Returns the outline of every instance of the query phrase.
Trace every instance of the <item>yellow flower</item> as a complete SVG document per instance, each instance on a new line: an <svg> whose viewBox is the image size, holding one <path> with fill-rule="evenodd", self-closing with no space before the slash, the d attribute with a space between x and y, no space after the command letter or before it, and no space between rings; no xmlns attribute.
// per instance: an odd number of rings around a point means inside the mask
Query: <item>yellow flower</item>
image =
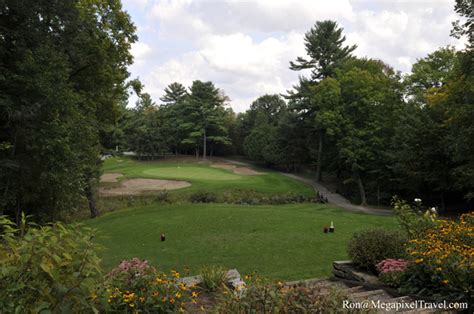
<svg viewBox="0 0 474 314"><path fill-rule="evenodd" d="M419 264L423 262L423 259L421 258L417 259L415 261L416 264Z"/></svg>
<svg viewBox="0 0 474 314"><path fill-rule="evenodd" d="M130 306L128 307L133 308L134 306L134 304L132 303L128 305Z"/></svg>
<svg viewBox="0 0 474 314"><path fill-rule="evenodd" d="M176 298L178 299L182 298L180 297L182 296L180 292L177 292L175 295Z"/></svg>
<svg viewBox="0 0 474 314"><path fill-rule="evenodd" d="M442 271L442 268L441 267L437 267L436 270L437 271Z"/></svg>
<svg viewBox="0 0 474 314"><path fill-rule="evenodd" d="M175 302L175 299L173 298L171 298L169 302L172 304L176 303Z"/></svg>
<svg viewBox="0 0 474 314"><path fill-rule="evenodd" d="M139 299L141 303L142 301L142 304L145 300L145 298L144 297L140 297Z"/></svg>
<svg viewBox="0 0 474 314"><path fill-rule="evenodd" d="M198 293L194 291L193 291L191 295L192 298L194 298L198 297Z"/></svg>
<svg viewBox="0 0 474 314"><path fill-rule="evenodd" d="M449 280L443 280L442 283L446 285L447 284L449 283Z"/></svg>

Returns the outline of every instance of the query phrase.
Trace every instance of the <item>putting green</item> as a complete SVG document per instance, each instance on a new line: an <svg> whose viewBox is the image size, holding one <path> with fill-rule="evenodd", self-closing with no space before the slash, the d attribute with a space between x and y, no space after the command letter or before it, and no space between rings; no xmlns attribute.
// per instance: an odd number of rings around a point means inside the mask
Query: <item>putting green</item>
<svg viewBox="0 0 474 314"><path fill-rule="evenodd" d="M292 193L309 196L314 195L314 191L312 187L304 183L267 169L263 170L266 174L254 175L243 175L234 173L232 170L217 168L208 163L192 162L188 160L175 159L156 161L139 161L123 157L121 158L109 158L104 162L103 169L105 173L118 173L124 175L118 180L125 180L133 178L180 180L191 182L191 187L173 191L173 193L191 193L204 190L219 193L235 190L249 190L261 193Z"/></svg>
<svg viewBox="0 0 474 314"><path fill-rule="evenodd" d="M191 180L200 179L210 180L217 181L224 181L239 180L243 179L243 176L235 174L227 170L208 167L182 166L175 166L173 167L165 167L157 168L146 170L143 173L147 175L151 175L162 178L171 179Z"/></svg>

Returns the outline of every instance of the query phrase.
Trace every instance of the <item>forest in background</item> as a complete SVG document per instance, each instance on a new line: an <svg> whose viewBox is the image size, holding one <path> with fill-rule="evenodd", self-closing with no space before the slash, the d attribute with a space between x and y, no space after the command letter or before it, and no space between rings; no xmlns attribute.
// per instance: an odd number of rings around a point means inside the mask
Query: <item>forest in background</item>
<svg viewBox="0 0 474 314"><path fill-rule="evenodd" d="M474 197L474 90L472 32L465 50L457 51L452 47L443 47L418 60L413 66L411 73L403 75L381 60L354 57L352 53L357 46L346 46L342 29L335 21L318 21L305 35L306 55L290 63L290 70L310 70L310 77L301 76L299 84L282 95L263 95L254 101L246 112L235 114L228 104L229 98L211 82L196 81L188 88L176 81L166 88L158 106L149 95L141 92L142 86L137 82L137 94L140 98L135 108L123 108L122 120L107 133L108 147L123 147L136 152L146 160L169 154L192 154L196 156L229 155L241 155L270 167L290 172L313 169L316 181L324 181L326 174L339 192L361 204L389 205L393 194L408 198L420 197L444 210L447 204L452 208L467 206ZM467 35L472 24L465 23L465 28L455 27L452 36ZM463 14L462 7L458 7L458 14Z"/></svg>
<svg viewBox="0 0 474 314"><path fill-rule="evenodd" d="M95 204L95 193L100 173L100 155L117 149L135 151L143 158L151 159L170 154L192 154L197 156L242 154L267 166L288 171L298 171L308 168L315 169L315 179L324 181L327 174L337 178L339 192L362 204L388 204L395 193L405 198L420 197L443 208L447 204L468 206L474 197L474 20L471 1L456 0L455 10L462 19L453 25L452 36L467 36L467 46L461 52L449 47L440 48L414 63L411 73L403 75L381 60L354 57L353 53L357 46L346 46L343 31L334 21L318 21L305 35L306 55L290 62L290 69L310 71L309 77L301 76L299 84L282 95L263 95L254 101L247 112L235 114L228 105L231 100L211 82L195 81L188 88L177 82L169 84L158 104L144 91L139 79L130 80L127 68L133 61L129 46L137 40L135 27L118 0L70 1L53 2L41 0L36 2L5 1L0 6L3 18L0 25L0 122L0 212L18 218L22 210L51 220L62 210L72 209L87 201L93 217L98 214ZM128 97L132 91L139 97L136 107L127 109Z"/></svg>

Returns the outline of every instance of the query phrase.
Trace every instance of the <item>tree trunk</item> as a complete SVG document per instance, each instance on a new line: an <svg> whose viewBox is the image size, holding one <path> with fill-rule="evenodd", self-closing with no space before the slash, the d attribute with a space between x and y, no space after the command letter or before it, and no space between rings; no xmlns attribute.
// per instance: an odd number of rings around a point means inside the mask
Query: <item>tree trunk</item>
<svg viewBox="0 0 474 314"><path fill-rule="evenodd" d="M377 206L380 206L381 193L380 192L380 186L377 182Z"/></svg>
<svg viewBox="0 0 474 314"><path fill-rule="evenodd" d="M362 180L361 179L359 172L356 172L355 175L356 179L359 189L361 201L361 205L366 207L367 203L366 195Z"/></svg>
<svg viewBox="0 0 474 314"><path fill-rule="evenodd" d="M319 130L319 141L318 146L317 161L316 180L318 182L322 181L321 166L322 160L323 142L323 130Z"/></svg>
<svg viewBox="0 0 474 314"><path fill-rule="evenodd" d="M445 204L445 199L443 191L440 196L441 196L441 211L444 213L446 209Z"/></svg>
<svg viewBox="0 0 474 314"><path fill-rule="evenodd" d="M196 159L200 158L199 157L199 147L196 147L195 150Z"/></svg>
<svg viewBox="0 0 474 314"><path fill-rule="evenodd" d="M91 218L96 218L99 214L99 212L96 206L95 194L94 189L91 182L89 182L86 188L86 195L88 202L89 207L91 215Z"/></svg>
<svg viewBox="0 0 474 314"><path fill-rule="evenodd" d="M203 134L203 159L206 159L207 147L207 143L206 130L204 127Z"/></svg>

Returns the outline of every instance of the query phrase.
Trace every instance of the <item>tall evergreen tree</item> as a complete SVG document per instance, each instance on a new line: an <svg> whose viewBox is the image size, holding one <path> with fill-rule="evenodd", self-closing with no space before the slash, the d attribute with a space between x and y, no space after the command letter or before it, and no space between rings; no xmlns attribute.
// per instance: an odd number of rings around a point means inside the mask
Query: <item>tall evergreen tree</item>
<svg viewBox="0 0 474 314"><path fill-rule="evenodd" d="M185 98L188 95L185 87L181 84L177 82L174 82L167 86L164 91L164 95L159 99L162 101L166 104L176 104L182 102Z"/></svg>
<svg viewBox="0 0 474 314"><path fill-rule="evenodd" d="M288 98L292 100L292 107L296 110L300 111L305 117L311 119L317 133L318 140L317 161L316 180L320 182L322 174L323 146L325 130L321 126L316 124L314 120L314 116L319 109L317 106L309 101L311 86L316 84L325 78L333 76L337 67L350 57L352 52L356 49L357 45L349 46L344 46L345 38L342 33L343 31L335 21L326 20L324 21L317 21L313 27L305 34L305 47L308 58L298 57L294 62L290 61L290 69L297 71L311 69L311 77L308 79L304 78L300 78L299 86L296 86L295 91L290 91Z"/></svg>
<svg viewBox="0 0 474 314"><path fill-rule="evenodd" d="M198 157L200 144L202 143L203 158L206 160L209 138L216 142L225 143L231 143L224 125L224 112L223 107L227 98L216 88L212 82L203 82L198 80L194 81L190 89L190 95L184 109L185 119L184 127L188 130L188 135L182 142L194 145Z"/></svg>
<svg viewBox="0 0 474 314"><path fill-rule="evenodd" d="M356 49L357 45L349 46L344 46L345 36L342 35L343 29L339 27L335 21L327 20L323 21L317 21L313 27L305 34L305 46L306 52L309 58L299 57L294 62L290 61L290 69L297 71L307 69L311 69L311 81L315 82L333 75L337 67L341 62L350 57L352 52Z"/></svg>

